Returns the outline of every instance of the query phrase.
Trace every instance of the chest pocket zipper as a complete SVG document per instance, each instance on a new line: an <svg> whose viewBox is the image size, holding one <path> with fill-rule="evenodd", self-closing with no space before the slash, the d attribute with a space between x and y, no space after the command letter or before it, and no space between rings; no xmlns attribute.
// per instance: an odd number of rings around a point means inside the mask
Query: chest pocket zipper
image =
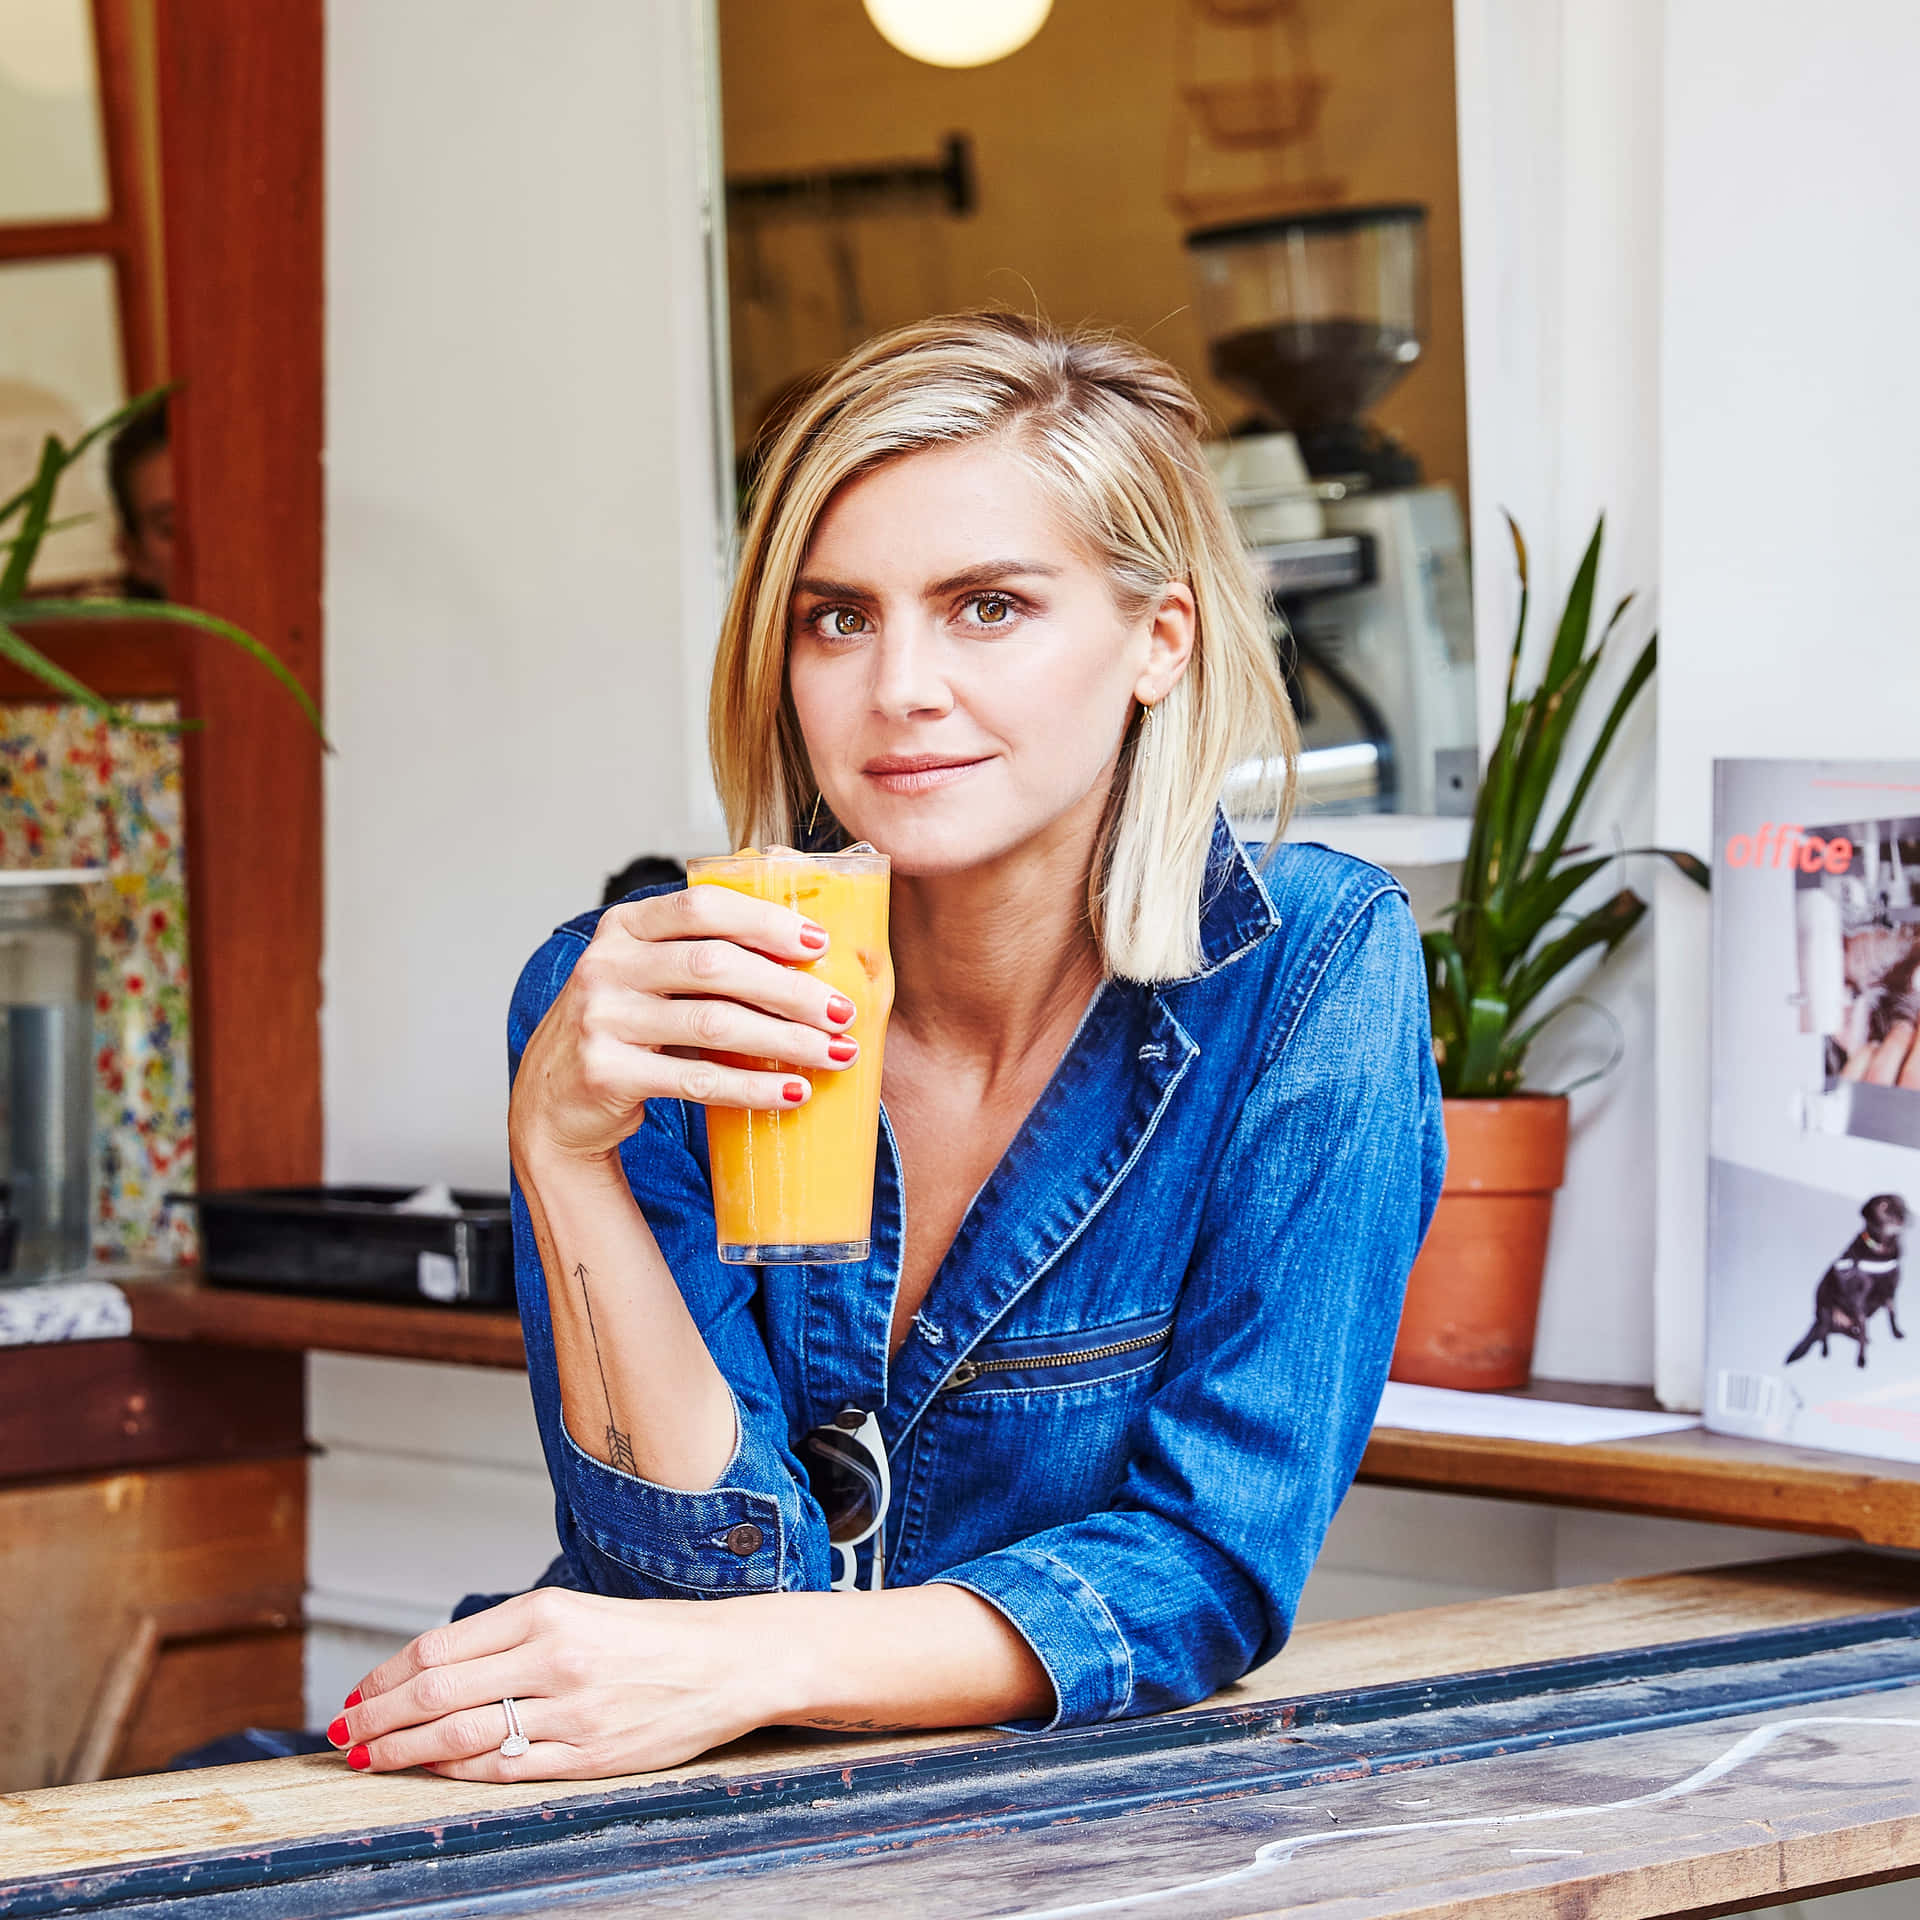
<svg viewBox="0 0 1920 1920"><path fill-rule="evenodd" d="M1171 1328L1162 1328L1156 1332L1124 1341L1069 1353L1027 1358L1007 1358L978 1361L963 1358L939 1388L942 1394L965 1388L984 1374L1045 1369L1099 1361L1166 1345L1171 1337Z"/></svg>

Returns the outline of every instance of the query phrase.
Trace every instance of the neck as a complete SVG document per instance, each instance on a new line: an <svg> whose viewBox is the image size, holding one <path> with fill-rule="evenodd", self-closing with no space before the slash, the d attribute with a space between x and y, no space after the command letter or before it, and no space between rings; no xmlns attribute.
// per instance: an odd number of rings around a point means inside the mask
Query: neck
<svg viewBox="0 0 1920 1920"><path fill-rule="evenodd" d="M1088 913L1088 878L1098 818L1090 829L1072 821L992 863L951 875L895 878L890 932L897 985L893 1019L920 1046L972 1059L990 1080L1003 1063L1018 1064L1060 1024L1077 1023L1104 973Z"/></svg>

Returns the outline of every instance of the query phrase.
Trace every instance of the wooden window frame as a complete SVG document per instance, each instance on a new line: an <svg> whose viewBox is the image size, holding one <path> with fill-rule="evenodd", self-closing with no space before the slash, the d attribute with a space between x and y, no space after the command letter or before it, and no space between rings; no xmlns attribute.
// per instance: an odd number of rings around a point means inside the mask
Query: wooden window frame
<svg viewBox="0 0 1920 1920"><path fill-rule="evenodd" d="M180 527L176 597L233 620L274 648L318 702L322 692L323 340L323 0L156 0L154 43L160 134L167 356L181 383L170 416ZM39 646L104 694L172 697L201 728L186 738L185 779L198 1177L202 1188L313 1183L321 1174L322 769L318 742L285 691L220 640L128 621L83 631L51 625L28 629ZM129 385L136 390L158 366L158 326L146 323L155 266L143 244L126 114L133 54L125 0L94 0L113 207L109 221L72 226L73 252L112 254L120 268ZM51 698L35 681L0 669L0 700Z"/></svg>

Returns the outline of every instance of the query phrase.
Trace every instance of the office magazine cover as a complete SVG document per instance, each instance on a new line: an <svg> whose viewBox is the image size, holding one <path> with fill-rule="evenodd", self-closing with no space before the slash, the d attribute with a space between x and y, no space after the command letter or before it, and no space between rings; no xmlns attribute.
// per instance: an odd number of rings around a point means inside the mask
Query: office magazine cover
<svg viewBox="0 0 1920 1920"><path fill-rule="evenodd" d="M1718 1430L1826 1449L1920 1461L1920 1273L1903 1293L1908 1250L1920 1246L1920 763L1719 760L1715 773L1706 1424Z"/></svg>

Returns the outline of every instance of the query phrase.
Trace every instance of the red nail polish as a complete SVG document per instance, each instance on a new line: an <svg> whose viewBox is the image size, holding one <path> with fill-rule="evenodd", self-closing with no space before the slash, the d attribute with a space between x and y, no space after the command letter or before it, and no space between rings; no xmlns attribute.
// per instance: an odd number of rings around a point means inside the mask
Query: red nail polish
<svg viewBox="0 0 1920 1920"><path fill-rule="evenodd" d="M344 1716L334 1718L327 1729L327 1738L337 1748L347 1745L350 1737L349 1730Z"/></svg>
<svg viewBox="0 0 1920 1920"><path fill-rule="evenodd" d="M369 1769L370 1763L370 1754L366 1745L359 1744L354 1746L348 1755L348 1766L356 1771Z"/></svg>
<svg viewBox="0 0 1920 1920"><path fill-rule="evenodd" d="M783 1097L789 1104L798 1104L806 1099L808 1090L804 1081L790 1080L783 1085Z"/></svg>
<svg viewBox="0 0 1920 1920"><path fill-rule="evenodd" d="M800 930L799 939L803 946L814 951L824 950L829 943L829 937L825 929L814 923L810 921L804 922Z"/></svg>
<svg viewBox="0 0 1920 1920"><path fill-rule="evenodd" d="M850 999L840 993L834 993L829 998L826 1009L828 1018L837 1025L844 1026L853 1020L856 1009Z"/></svg>
<svg viewBox="0 0 1920 1920"><path fill-rule="evenodd" d="M835 1038L828 1042L827 1051L831 1060L842 1064L850 1062L857 1056L859 1049L857 1041L847 1038Z"/></svg>
<svg viewBox="0 0 1920 1920"><path fill-rule="evenodd" d="M351 1708L362 1703L362 1692L357 1686L346 1698L343 1703L343 1708Z"/></svg>

